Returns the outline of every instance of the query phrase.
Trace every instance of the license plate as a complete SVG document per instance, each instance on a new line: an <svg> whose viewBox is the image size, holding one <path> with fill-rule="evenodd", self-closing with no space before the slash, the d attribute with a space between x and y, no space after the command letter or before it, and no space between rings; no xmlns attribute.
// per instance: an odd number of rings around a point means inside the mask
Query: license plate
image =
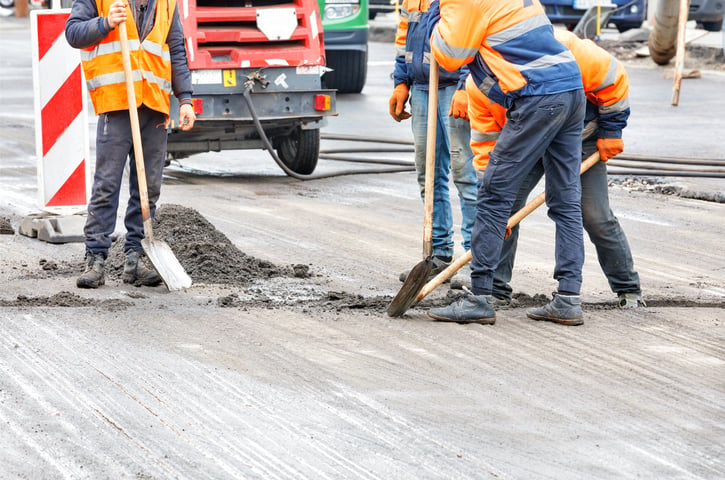
<svg viewBox="0 0 725 480"><path fill-rule="evenodd" d="M579 10L587 10L592 7L596 7L598 4L602 7L611 7L615 6L608 0L574 0L573 4L573 8Z"/></svg>

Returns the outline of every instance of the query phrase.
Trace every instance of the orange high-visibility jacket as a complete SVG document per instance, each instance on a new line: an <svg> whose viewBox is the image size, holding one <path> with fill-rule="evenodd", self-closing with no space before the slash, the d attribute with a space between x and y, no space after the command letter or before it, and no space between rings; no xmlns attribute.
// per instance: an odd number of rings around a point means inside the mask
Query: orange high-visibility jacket
<svg viewBox="0 0 725 480"><path fill-rule="evenodd" d="M155 24L147 36L141 43L132 10L128 7L126 23L136 100L138 106L144 105L151 109L168 115L170 108L169 98L172 91L172 70L169 49L166 39L170 29L177 0L157 0L155 10ZM126 87L119 32L116 27L102 41L95 45L81 50L81 58L88 89L96 114L129 109ZM100 16L107 16L114 0L96 0L96 5Z"/></svg>
<svg viewBox="0 0 725 480"><path fill-rule="evenodd" d="M621 131L625 126L630 113L628 100L629 84L626 72L622 64L605 50L590 40L582 40L572 33L564 30L555 30L555 37L569 48L573 54L581 71L586 96L588 100L584 139L589 131L596 127L598 138L621 138ZM473 165L478 170L485 170L489 160L489 154L493 149L500 133L507 120L505 107L493 101L482 92L470 75L466 82L466 90L469 96L469 116L471 127L471 145L474 155Z"/></svg>
<svg viewBox="0 0 725 480"><path fill-rule="evenodd" d="M475 80L479 81L486 77L493 81L501 94L507 98L507 107L516 97L553 94L582 89L581 78L573 56L567 48L554 38L551 24L538 0L442 0L440 6L440 19L432 33L431 48L440 65L448 70L455 70L467 63Z"/></svg>

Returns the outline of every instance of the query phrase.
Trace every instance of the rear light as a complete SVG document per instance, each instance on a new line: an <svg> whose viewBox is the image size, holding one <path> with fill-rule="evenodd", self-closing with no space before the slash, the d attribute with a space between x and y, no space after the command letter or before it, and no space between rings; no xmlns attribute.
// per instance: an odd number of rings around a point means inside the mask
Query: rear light
<svg viewBox="0 0 725 480"><path fill-rule="evenodd" d="M314 106L315 110L320 111L329 111L331 108L331 99L330 95L318 94L314 96Z"/></svg>
<svg viewBox="0 0 725 480"><path fill-rule="evenodd" d="M198 115L203 113L203 103L201 98L196 98L192 100L194 112L197 116Z"/></svg>

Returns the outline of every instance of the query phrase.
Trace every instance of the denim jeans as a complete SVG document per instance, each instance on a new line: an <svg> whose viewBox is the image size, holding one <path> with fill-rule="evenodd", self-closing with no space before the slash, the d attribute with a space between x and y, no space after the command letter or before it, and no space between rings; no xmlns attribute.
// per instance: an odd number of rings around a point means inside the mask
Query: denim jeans
<svg viewBox="0 0 725 480"><path fill-rule="evenodd" d="M127 232L124 247L125 253L142 250L141 241L144 237L144 233L137 176L130 123L129 112L125 110L110 112L100 115L98 120L96 146L96 166L91 198L88 208L88 217L84 228L86 252L106 256L111 245L111 235L115 229L122 179L127 159L130 157L129 197L124 221ZM164 126L166 115L141 106L138 110L151 219L153 217L157 201L159 197L166 154L167 132Z"/></svg>
<svg viewBox="0 0 725 480"><path fill-rule="evenodd" d="M476 174L472 164L473 155L470 146L470 124L465 120L448 116L453 95L457 86L439 88L436 140L433 217L432 222L432 247L434 256L449 257L454 254L453 229L453 218L449 188L449 172L458 191L462 217L461 227L462 245L465 251L470 249L471 236L475 215L477 190L476 183ZM413 85L411 93L412 128L415 146L415 159L418 182L422 199L424 200L426 147L429 92Z"/></svg>
<svg viewBox="0 0 725 480"><path fill-rule="evenodd" d="M473 294L488 295L492 294L494 273L498 266L507 222L521 185L540 159L546 176L546 199L549 217L556 223L554 278L559 281L559 292L580 293L582 277L581 272L584 259L583 232L581 212L581 186L579 173L581 161L581 138L585 107L585 100L582 89L558 94L517 98L507 112L508 121L501 131L478 191L477 213L472 236L472 248L471 277Z"/></svg>
<svg viewBox="0 0 725 480"><path fill-rule="evenodd" d="M630 247L625 234L609 205L607 172L606 165L599 161L581 176L582 192L582 213L583 225L596 249L599 263L614 293L641 293L639 278L634 269ZM493 296L504 299L510 299L512 292L510 285L515 258L519 229L518 225L513 227L511 235L504 241L499 265L494 275ZM544 173L542 162L537 162L534 168L523 182L519 191L511 215L525 206L529 195ZM582 149L584 159L596 151L596 140L584 142Z"/></svg>

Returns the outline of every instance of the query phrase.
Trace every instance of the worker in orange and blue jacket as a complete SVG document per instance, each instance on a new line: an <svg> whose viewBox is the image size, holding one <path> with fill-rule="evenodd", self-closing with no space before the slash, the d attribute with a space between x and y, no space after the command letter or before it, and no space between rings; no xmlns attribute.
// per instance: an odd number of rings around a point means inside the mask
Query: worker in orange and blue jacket
<svg viewBox="0 0 725 480"><path fill-rule="evenodd" d="M468 69L464 67L454 72L439 69L437 121L432 223L432 259L433 267L430 275L435 276L450 264L454 255L453 228L453 217L449 189L449 173L458 191L461 214L461 225L462 247L467 252L470 248L471 234L475 217L477 191L475 170L472 165L473 156L470 145L470 126L467 120L468 109L465 88L465 79L468 75ZM430 38L427 26L429 15L429 0L403 0L396 36L396 58L394 74L395 87L389 101L389 111L393 119L399 122L412 116L411 123L414 141L416 169L421 198L424 198L426 165L427 127L429 94ZM470 285L470 272L465 269L457 274L455 285ZM410 98L411 113L405 112L405 105ZM400 274L400 281L405 281L409 272Z"/></svg>
<svg viewBox="0 0 725 480"><path fill-rule="evenodd" d="M556 224L555 277L559 284L553 300L543 308L526 312L529 317L569 325L583 324L580 296L584 255L580 183L581 139L585 105L581 74L571 51L555 38L553 28L538 0L443 0L440 6L440 20L431 30L431 51L444 69L455 70L467 64L477 88L485 92L487 97L507 108L508 121L502 128L478 191L477 213L472 236L471 292L447 307L431 309L427 314L436 320L463 323L495 324L495 312L492 294L494 273L498 265L508 218L523 181L541 158L545 172L548 213Z"/></svg>
<svg viewBox="0 0 725 480"><path fill-rule="evenodd" d="M628 98L629 88L628 76L622 64L606 51L590 40L583 40L567 30L556 30L555 35L574 55L581 70L587 102L582 141L582 154L585 158L598 151L603 163L623 151L622 130L626 126L630 111ZM619 306L623 308L636 308L643 305L639 276L633 268L633 259L626 235L609 205L607 171L605 164L598 162L581 175L583 225L596 249L599 262L613 292L618 295ZM469 76L467 88L475 167L478 172L485 171L489 161L489 156L506 121L506 108L489 100ZM494 303L501 306L510 304L512 291L510 286L519 230L519 225L513 227L504 241L499 264L494 275L493 290ZM539 161L522 184L511 213L515 213L524 206L530 193L544 174L543 163Z"/></svg>

